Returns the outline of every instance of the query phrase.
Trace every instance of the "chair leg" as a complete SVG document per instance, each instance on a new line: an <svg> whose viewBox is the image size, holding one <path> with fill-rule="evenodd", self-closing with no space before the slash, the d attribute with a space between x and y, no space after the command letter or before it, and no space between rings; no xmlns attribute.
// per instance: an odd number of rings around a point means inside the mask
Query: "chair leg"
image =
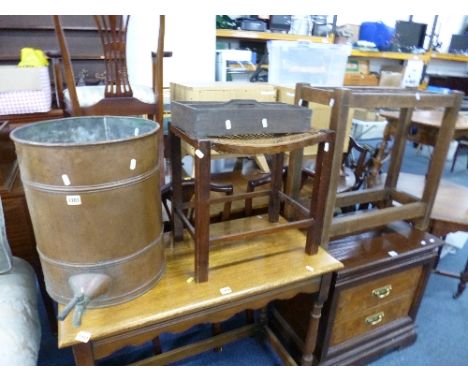
<svg viewBox="0 0 468 382"><path fill-rule="evenodd" d="M457 148L456 148L452 162L452 164L450 172L453 172L455 167L455 165L459 152L461 148L461 144L459 143L458 142Z"/></svg>

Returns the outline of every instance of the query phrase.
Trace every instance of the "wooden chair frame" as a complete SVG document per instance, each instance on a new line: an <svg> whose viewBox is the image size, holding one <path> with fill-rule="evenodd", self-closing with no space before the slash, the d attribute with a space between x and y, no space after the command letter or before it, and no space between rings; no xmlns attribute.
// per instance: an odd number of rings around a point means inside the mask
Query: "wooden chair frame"
<svg viewBox="0 0 468 382"><path fill-rule="evenodd" d="M463 93L441 94L400 89L394 90L378 88L316 88L301 83L296 86L295 102L306 107L308 102L315 102L332 106L330 129L335 131L335 143L329 189L325 211L321 242L325 247L331 238L352 234L383 226L395 220L412 220L417 228L427 231L431 212L439 182L442 175L449 146L452 139L459 109L463 98ZM345 138L345 126L350 107L368 108L387 108L400 109L400 116L391 155L387 177L385 183L382 187L336 194L336 190L343 153L343 142ZM404 192L398 191L396 187L401 167L412 114L414 108L444 108L443 122L436 141L426 177L426 182L422 198L417 198ZM342 215L333 218L334 208L378 201L382 208L366 211L358 214ZM290 170L293 165L296 171L290 171L298 178L302 164L302 153L298 151L290 164ZM297 190L294 186L299 180L293 178L288 185L291 194L297 195Z"/></svg>
<svg viewBox="0 0 468 382"><path fill-rule="evenodd" d="M106 68L105 89L105 97L97 103L88 107L80 106L76 89L72 60L61 21L60 16L52 16L61 54L49 54L52 60L55 81L59 106L65 109L65 114L75 116L98 115L148 115L148 118L155 120L162 126L163 118L163 103L162 99L163 79L164 36L165 32L165 15L160 15L157 53L153 55L153 90L156 97L155 103L149 104L134 98L132 89L128 79L128 75L126 63L126 36L129 17L100 15L102 16L93 16L101 39ZM69 91L71 107L67 108L63 99L63 78Z"/></svg>

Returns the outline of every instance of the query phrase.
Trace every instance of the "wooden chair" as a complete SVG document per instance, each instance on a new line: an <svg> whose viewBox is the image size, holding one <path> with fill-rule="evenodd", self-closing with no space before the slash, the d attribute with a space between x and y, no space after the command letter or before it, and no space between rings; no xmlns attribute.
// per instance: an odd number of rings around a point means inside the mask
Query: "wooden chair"
<svg viewBox="0 0 468 382"><path fill-rule="evenodd" d="M102 47L106 70L105 85L99 86L76 86L75 78L72 61L60 16L53 16L54 25L60 49L61 59L53 58L55 76L57 84L58 98L67 115L74 116L101 115L147 115L151 119L162 122L162 70L164 51L164 42L165 20L164 16L160 16L160 22L157 51L153 59L153 84L152 88L141 86L130 86L127 66L126 51L127 44L126 39L128 25L130 17L101 15L102 16L93 16L101 39ZM65 78L66 90L62 85L62 68Z"/></svg>
<svg viewBox="0 0 468 382"><path fill-rule="evenodd" d="M468 137L465 137L457 140L458 144L453 158L451 169L450 171L453 172L455 167L456 161L460 152L464 149L468 151ZM467 169L468 167L468 156L467 158Z"/></svg>
<svg viewBox="0 0 468 382"><path fill-rule="evenodd" d="M367 171L366 166L368 162L368 157L371 155L371 151L369 147L361 145L352 137L350 135L349 140L348 150L343 154L343 160L342 165L347 168L353 171L355 178L355 182L349 191L353 191L357 190L361 188L365 180L367 175Z"/></svg>
<svg viewBox="0 0 468 382"><path fill-rule="evenodd" d="M152 73L153 77L153 86L149 87L137 85L132 86L129 81L126 53L127 47L127 29L130 16L118 16L101 15L93 16L102 44L102 52L105 62L105 85L89 86L77 86L71 57L60 16L52 16L60 50L59 54L48 54L52 59L58 106L63 108L65 116L117 115L126 116L138 116L145 115L150 119L155 120L161 127L159 132L160 150L160 163L164 163L163 120L163 70L165 19L164 15L159 16L159 29L157 50L153 57ZM161 181L164 185L164 171L161 171ZM63 77L65 81L66 88L64 88Z"/></svg>

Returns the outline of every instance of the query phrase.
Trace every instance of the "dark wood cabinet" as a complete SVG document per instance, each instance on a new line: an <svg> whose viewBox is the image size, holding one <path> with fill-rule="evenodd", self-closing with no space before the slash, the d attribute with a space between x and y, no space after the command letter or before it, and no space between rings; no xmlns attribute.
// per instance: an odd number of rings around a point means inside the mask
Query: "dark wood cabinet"
<svg viewBox="0 0 468 382"><path fill-rule="evenodd" d="M325 304L321 319L318 343L315 354L318 365L342 365L365 364L389 351L408 345L417 340L414 322L440 242L437 238L416 229L405 223L399 222L382 229L347 237L330 243L329 252L346 266L342 269L334 273L329 297ZM293 354L300 354L309 318L311 296L300 295L291 300L277 302L273 309L273 319L276 331Z"/></svg>

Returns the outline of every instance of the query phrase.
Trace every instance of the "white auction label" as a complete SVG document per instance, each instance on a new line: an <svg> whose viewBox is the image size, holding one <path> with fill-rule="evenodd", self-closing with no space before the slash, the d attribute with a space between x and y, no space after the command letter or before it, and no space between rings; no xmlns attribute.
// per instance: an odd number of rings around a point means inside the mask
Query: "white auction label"
<svg viewBox="0 0 468 382"><path fill-rule="evenodd" d="M195 154L198 158L202 159L204 157L204 153L199 149L197 149L195 150Z"/></svg>
<svg viewBox="0 0 468 382"><path fill-rule="evenodd" d="M136 159L131 159L130 164L130 170L135 170L137 162Z"/></svg>
<svg viewBox="0 0 468 382"><path fill-rule="evenodd" d="M389 251L388 254L389 256L394 257L398 256L398 253L395 251Z"/></svg>
<svg viewBox="0 0 468 382"><path fill-rule="evenodd" d="M81 332L78 332L75 338L77 341L85 343L89 342L89 341L91 337L91 333L89 332L83 331L79 331Z"/></svg>
<svg viewBox="0 0 468 382"><path fill-rule="evenodd" d="M229 287L225 287L220 289L220 293L223 295L226 295L232 293L232 289Z"/></svg>
<svg viewBox="0 0 468 382"><path fill-rule="evenodd" d="M66 197L67 205L80 205L82 204L81 200L81 196L79 195L67 195Z"/></svg>
<svg viewBox="0 0 468 382"><path fill-rule="evenodd" d="M67 174L63 174L62 176L62 180L64 184L65 185L67 186L71 184L71 182Z"/></svg>

